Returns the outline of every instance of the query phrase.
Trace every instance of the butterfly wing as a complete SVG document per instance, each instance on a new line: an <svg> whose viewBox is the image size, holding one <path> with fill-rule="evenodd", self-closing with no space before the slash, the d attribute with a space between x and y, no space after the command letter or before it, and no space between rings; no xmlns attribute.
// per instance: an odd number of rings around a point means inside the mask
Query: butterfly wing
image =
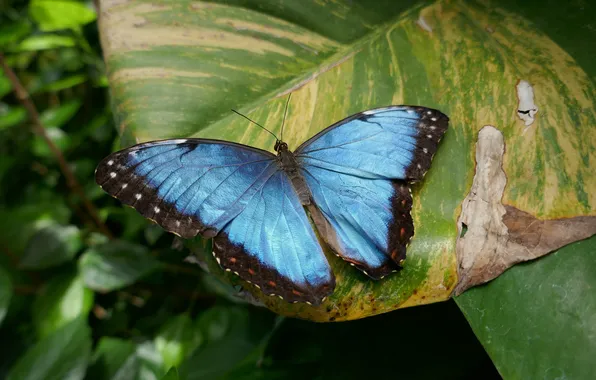
<svg viewBox="0 0 596 380"><path fill-rule="evenodd" d="M334 290L335 282L331 269L318 242L298 197L287 175L282 171L278 171L267 180L247 205L243 212L228 224L219 235L214 238L214 256L222 265L258 287L267 295L276 295L290 302L306 302L317 305Z"/></svg>
<svg viewBox="0 0 596 380"><path fill-rule="evenodd" d="M107 192L154 221L167 230L188 239L199 234L208 237L215 237L214 254L223 268L237 272L240 277L258 285L269 294L273 293L288 299L316 303L333 291L334 279L329 266L294 190L288 187L285 173L281 172L275 156L269 152L230 142L200 139L181 139L151 142L137 145L112 154L101 162L96 171L96 182Z"/></svg>
<svg viewBox="0 0 596 380"><path fill-rule="evenodd" d="M414 233L413 223L410 214L412 203L408 182L420 181L430 166L432 158L448 125L448 118L439 111L422 107L393 106L359 113L341 121L324 130L300 146L295 153L316 205L310 209L318 228L325 239L340 256L374 278L380 278L399 268L401 262L405 257L406 247Z"/></svg>

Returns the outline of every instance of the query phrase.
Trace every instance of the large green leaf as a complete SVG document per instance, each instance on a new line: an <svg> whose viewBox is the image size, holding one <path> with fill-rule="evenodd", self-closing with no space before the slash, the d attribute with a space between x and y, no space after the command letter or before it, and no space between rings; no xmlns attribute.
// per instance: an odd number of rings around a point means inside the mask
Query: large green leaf
<svg viewBox="0 0 596 380"><path fill-rule="evenodd" d="M472 289L455 299L504 378L536 378L538 373L545 379L567 378L572 379L590 378L596 371L596 363L593 359L596 353L596 342L594 328L596 324L596 298L594 294L596 271L596 237L572 244L539 261L514 267L486 286Z"/></svg>
<svg viewBox="0 0 596 380"><path fill-rule="evenodd" d="M451 116L451 127L423 184L414 188L414 216L416 230L405 269L383 281L372 282L336 258L330 258L338 283L335 293L318 309L261 296L267 306L281 313L319 320L349 320L397 308L447 299L457 281L455 258L456 220L462 200L469 189L474 170L473 151L477 130L490 123L504 132L507 150L503 167L509 178L502 201L543 219L594 214L596 178L589 164L594 155L595 89L592 82L567 53L525 19L489 3L443 1L413 8L399 16L396 9L379 4L369 10L359 1L326 3L302 1L305 11L297 16L290 1L276 7L243 2L243 7L201 2L105 4L101 25L117 119L126 142L181 136L215 137L241 142L271 150L273 142L269 136L226 110L236 106L277 133L287 92L293 92L285 137L292 148L335 121L360 110L390 104L420 104L441 109ZM528 130L517 116L518 104L516 85L521 79L531 82L540 113ZM340 38L340 32L349 30L350 38ZM211 268L218 274L217 266L210 260Z"/></svg>

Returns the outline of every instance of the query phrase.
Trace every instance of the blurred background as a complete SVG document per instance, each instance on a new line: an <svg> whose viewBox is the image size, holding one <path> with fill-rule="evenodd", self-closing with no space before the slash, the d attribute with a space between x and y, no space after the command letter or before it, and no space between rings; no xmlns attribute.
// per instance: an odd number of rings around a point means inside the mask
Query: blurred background
<svg viewBox="0 0 596 380"><path fill-rule="evenodd" d="M453 379L500 378L494 367L453 301L398 311L353 322L320 324L280 317L249 302L239 289L220 282L186 259L188 254L176 239L104 193L94 182L94 167L104 157L119 147L118 133L111 116L109 95L93 3L69 2L56 13L50 1L4 1L0 3L0 48L5 69L0 72L0 340L0 378L21 379L154 379L167 378L202 379L351 378L372 377Z"/></svg>

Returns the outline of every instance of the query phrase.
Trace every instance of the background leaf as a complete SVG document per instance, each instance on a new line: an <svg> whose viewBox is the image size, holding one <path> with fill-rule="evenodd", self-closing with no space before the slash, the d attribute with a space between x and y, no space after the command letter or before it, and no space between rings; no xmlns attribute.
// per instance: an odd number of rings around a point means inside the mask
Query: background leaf
<svg viewBox="0 0 596 380"><path fill-rule="evenodd" d="M162 380L176 380L180 378L178 373L177 369L173 367L168 371L164 377L162 377Z"/></svg>
<svg viewBox="0 0 596 380"><path fill-rule="evenodd" d="M91 380L108 379L119 380L134 379L138 376L139 366L135 351L136 347L131 341L112 337L103 337L99 342L93 354L88 372L87 373L86 379Z"/></svg>
<svg viewBox="0 0 596 380"><path fill-rule="evenodd" d="M170 319L160 330L155 339L155 345L158 351L162 355L165 370L179 366L185 358L191 354L202 342L203 338L200 330L194 326L192 320L188 314L181 314Z"/></svg>
<svg viewBox="0 0 596 380"><path fill-rule="evenodd" d="M31 32L31 26L29 22L25 20L21 20L16 22L0 25L0 47L4 47L14 43L26 36Z"/></svg>
<svg viewBox="0 0 596 380"><path fill-rule="evenodd" d="M0 105L0 129L8 128L23 122L27 119L26 110L22 107L14 107L4 106Z"/></svg>
<svg viewBox="0 0 596 380"><path fill-rule="evenodd" d="M210 344L198 349L185 363L179 370L181 377L189 380L194 379L214 379L221 378L231 371L233 367L249 356L258 346L266 336L273 324L272 315L260 313L252 317L246 309L236 308L228 308L226 311L233 322L224 334ZM214 320L209 318L202 321L208 323Z"/></svg>
<svg viewBox="0 0 596 380"><path fill-rule="evenodd" d="M64 103L57 107L53 108L49 108L44 111L40 116L42 123L47 127L61 127L73 117L81 107L82 103L80 100L74 100Z"/></svg>
<svg viewBox="0 0 596 380"><path fill-rule="evenodd" d="M37 330L38 336L42 338L46 337L70 322L75 319L86 318L93 305L94 296L93 292L85 287L81 278L75 274L68 274L55 277L45 285L43 290L38 294L32 306L33 322Z"/></svg>
<svg viewBox="0 0 596 380"><path fill-rule="evenodd" d="M51 34L42 35L32 36L27 38L20 43L17 48L17 51L35 51L51 49L61 47L71 47L75 46L76 42L72 37L68 36L57 35Z"/></svg>
<svg viewBox="0 0 596 380"><path fill-rule="evenodd" d="M58 265L71 260L82 247L81 233L76 226L72 226L50 225L38 231L30 240L19 263L20 267L26 269L43 269Z"/></svg>
<svg viewBox="0 0 596 380"><path fill-rule="evenodd" d="M0 326L7 313L10 303L12 296L13 291L12 282L10 277L8 273L0 266Z"/></svg>
<svg viewBox="0 0 596 380"><path fill-rule="evenodd" d="M91 351L91 341L90 330L83 318L78 318L67 324L46 338L41 340L28 350L13 367L8 375L6 380L29 379L57 379L66 378L74 380L84 378Z"/></svg>
<svg viewBox="0 0 596 380"><path fill-rule="evenodd" d="M133 283L143 276L158 268L159 264L154 258L150 256L148 251L145 247L122 241L114 241L88 249L83 255L79 261L81 274L86 285L92 289L104 292L120 288Z"/></svg>
<svg viewBox="0 0 596 380"><path fill-rule="evenodd" d="M46 199L42 194L37 194L37 201L20 204L19 207L9 208L4 207L0 209L0 238L7 249L19 254L24 250L30 239L36 232L45 227L58 223L60 224L67 223L70 216L70 211L61 199L51 196Z"/></svg>
<svg viewBox="0 0 596 380"><path fill-rule="evenodd" d="M52 31L71 28L75 28L88 23L94 21L96 17L95 13L92 8L82 3L76 1L58 0L32 0L29 6L29 11L32 17L38 24L41 30L46 31Z"/></svg>

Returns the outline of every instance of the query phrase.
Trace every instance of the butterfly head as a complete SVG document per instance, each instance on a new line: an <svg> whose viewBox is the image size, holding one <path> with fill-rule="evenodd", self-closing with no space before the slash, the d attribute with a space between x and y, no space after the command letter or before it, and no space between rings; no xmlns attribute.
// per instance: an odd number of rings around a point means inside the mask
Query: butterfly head
<svg viewBox="0 0 596 380"><path fill-rule="evenodd" d="M288 151L288 144L280 140L277 140L274 147L274 150L279 153L283 152Z"/></svg>

